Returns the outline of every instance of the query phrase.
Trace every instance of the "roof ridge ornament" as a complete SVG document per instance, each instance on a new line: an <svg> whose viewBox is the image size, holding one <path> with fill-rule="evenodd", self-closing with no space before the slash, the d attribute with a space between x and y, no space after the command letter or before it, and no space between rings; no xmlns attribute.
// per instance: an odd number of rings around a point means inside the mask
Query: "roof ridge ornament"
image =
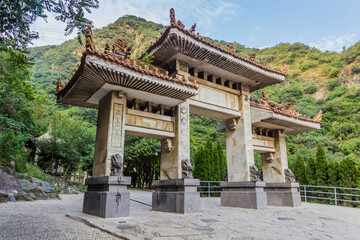
<svg viewBox="0 0 360 240"><path fill-rule="evenodd" d="M64 87L63 83L62 85L61 77L59 77L57 83L56 92L57 92L61 91Z"/></svg>
<svg viewBox="0 0 360 240"><path fill-rule="evenodd" d="M196 26L196 22L189 30L190 33L194 34L195 32Z"/></svg>
<svg viewBox="0 0 360 240"><path fill-rule="evenodd" d="M280 71L284 74L286 74L287 68L287 64L285 63L283 67Z"/></svg>
<svg viewBox="0 0 360 240"><path fill-rule="evenodd" d="M131 54L132 46L127 46L127 42L122 38L118 38L113 45L113 53L118 55L123 56L126 58L129 58Z"/></svg>
<svg viewBox="0 0 360 240"><path fill-rule="evenodd" d="M95 52L96 50L94 43L92 31L91 27L88 27L85 32L86 46L85 44L86 50L86 51L91 52Z"/></svg>
<svg viewBox="0 0 360 240"><path fill-rule="evenodd" d="M175 13L174 8L171 8L170 11L170 24L172 25L176 25Z"/></svg>

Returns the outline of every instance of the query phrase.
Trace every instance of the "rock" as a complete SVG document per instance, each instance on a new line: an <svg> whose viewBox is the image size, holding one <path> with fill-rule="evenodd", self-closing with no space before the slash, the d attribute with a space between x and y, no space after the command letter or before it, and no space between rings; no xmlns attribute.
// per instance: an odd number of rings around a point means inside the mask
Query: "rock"
<svg viewBox="0 0 360 240"><path fill-rule="evenodd" d="M4 190L1 190L0 188L0 197L5 198L3 197L8 197L9 194L7 194L9 193Z"/></svg>
<svg viewBox="0 0 360 240"><path fill-rule="evenodd" d="M16 202L16 200L14 196L12 195L8 197L10 198L8 200L11 202Z"/></svg>
<svg viewBox="0 0 360 240"><path fill-rule="evenodd" d="M25 179L19 179L18 181L21 187L24 191L28 191L39 190L40 188L36 185Z"/></svg>
<svg viewBox="0 0 360 240"><path fill-rule="evenodd" d="M41 180L37 178L32 177L32 179L31 177L33 183L40 187L41 190L47 193L55 193L55 191L51 183L44 181Z"/></svg>
<svg viewBox="0 0 360 240"><path fill-rule="evenodd" d="M36 195L34 193L30 193L28 196L32 199L37 199Z"/></svg>

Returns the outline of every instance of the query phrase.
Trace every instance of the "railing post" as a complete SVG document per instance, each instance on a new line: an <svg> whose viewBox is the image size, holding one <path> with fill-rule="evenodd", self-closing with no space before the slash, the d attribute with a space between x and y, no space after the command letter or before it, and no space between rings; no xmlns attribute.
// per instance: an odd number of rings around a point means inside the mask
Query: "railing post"
<svg viewBox="0 0 360 240"><path fill-rule="evenodd" d="M210 197L210 181L208 181L208 197Z"/></svg>
<svg viewBox="0 0 360 240"><path fill-rule="evenodd" d="M304 194L305 202L307 202L307 195L306 190L306 186L304 186Z"/></svg>
<svg viewBox="0 0 360 240"><path fill-rule="evenodd" d="M335 200L335 204L337 207L337 192L336 187L334 187L334 192Z"/></svg>

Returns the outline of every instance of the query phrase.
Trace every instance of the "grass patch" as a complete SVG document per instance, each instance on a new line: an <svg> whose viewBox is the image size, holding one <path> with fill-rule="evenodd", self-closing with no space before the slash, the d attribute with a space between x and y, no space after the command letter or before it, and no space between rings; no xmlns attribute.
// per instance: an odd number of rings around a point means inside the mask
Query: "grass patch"
<svg viewBox="0 0 360 240"><path fill-rule="evenodd" d="M62 200L60 196L58 194L57 198L58 200Z"/></svg>
<svg viewBox="0 0 360 240"><path fill-rule="evenodd" d="M20 200L21 199L21 195L19 194L17 194L14 196L16 200Z"/></svg>

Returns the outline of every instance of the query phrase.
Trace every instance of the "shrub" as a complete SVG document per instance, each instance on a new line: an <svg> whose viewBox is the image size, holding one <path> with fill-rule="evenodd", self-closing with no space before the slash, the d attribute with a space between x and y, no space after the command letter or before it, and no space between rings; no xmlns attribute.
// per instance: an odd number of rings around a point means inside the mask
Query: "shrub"
<svg viewBox="0 0 360 240"><path fill-rule="evenodd" d="M314 63L301 63L303 64L299 65L299 70L303 72L304 72L310 68L318 66Z"/></svg>
<svg viewBox="0 0 360 240"><path fill-rule="evenodd" d="M352 74L356 74L360 73L360 64L356 64L352 66L351 70Z"/></svg>
<svg viewBox="0 0 360 240"><path fill-rule="evenodd" d="M311 94L315 92L316 92L317 88L315 85L312 85L304 89L304 92L307 94Z"/></svg>
<svg viewBox="0 0 360 240"><path fill-rule="evenodd" d="M336 89L334 88L341 85L341 84L338 78L334 78L334 79L329 80L327 84L327 88L330 90Z"/></svg>
<svg viewBox="0 0 360 240"><path fill-rule="evenodd" d="M331 78L335 78L339 76L338 75L340 71L339 69L335 68L331 69L331 70L329 74L330 79Z"/></svg>

